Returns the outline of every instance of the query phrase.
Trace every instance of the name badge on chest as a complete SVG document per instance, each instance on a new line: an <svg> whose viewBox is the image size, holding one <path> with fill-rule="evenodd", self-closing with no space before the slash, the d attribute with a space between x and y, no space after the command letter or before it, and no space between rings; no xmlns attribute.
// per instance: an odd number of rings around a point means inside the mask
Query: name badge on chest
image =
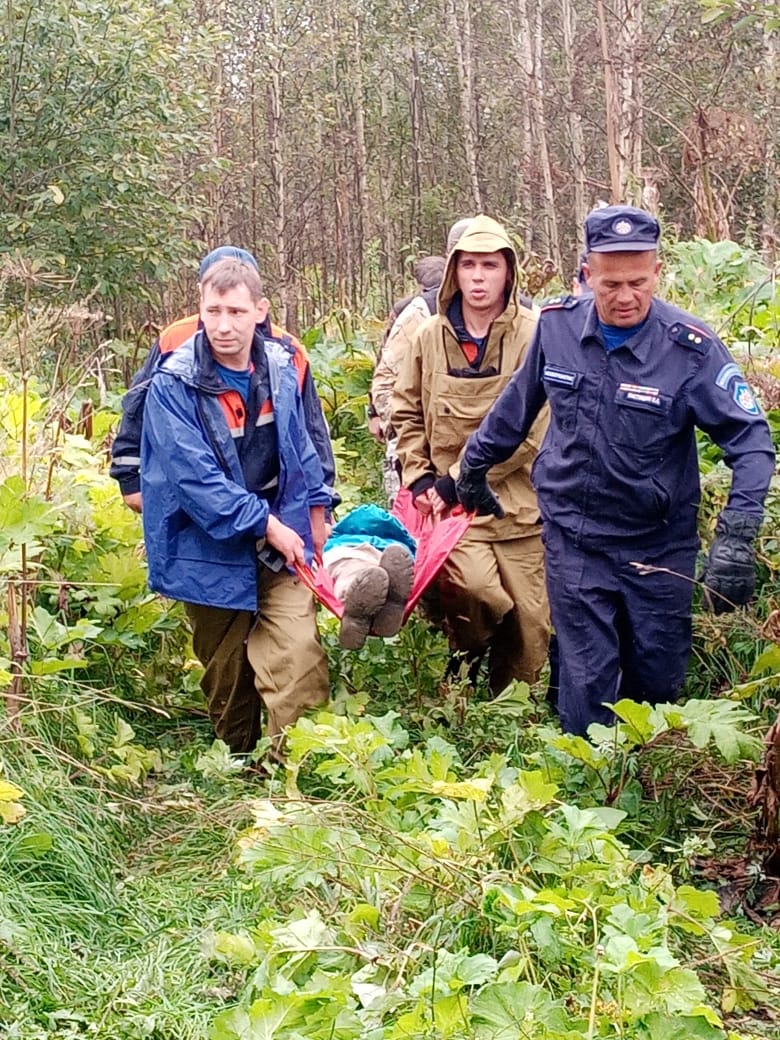
<svg viewBox="0 0 780 1040"><path fill-rule="evenodd" d="M671 399L666 395L662 394L658 387L626 383L620 383L616 392L615 403L657 411L662 414L668 412Z"/></svg>

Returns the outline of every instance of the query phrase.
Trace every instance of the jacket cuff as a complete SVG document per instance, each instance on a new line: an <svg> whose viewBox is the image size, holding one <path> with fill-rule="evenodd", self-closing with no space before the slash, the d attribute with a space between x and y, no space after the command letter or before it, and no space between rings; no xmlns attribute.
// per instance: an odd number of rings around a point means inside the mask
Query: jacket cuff
<svg viewBox="0 0 780 1040"><path fill-rule="evenodd" d="M435 485L436 479L433 474L427 473L422 476L413 482L409 487L411 493L414 499L424 493Z"/></svg>
<svg viewBox="0 0 780 1040"><path fill-rule="evenodd" d="M456 491L455 480L449 474L436 479L434 486L437 493L448 506L453 506L458 503L458 499Z"/></svg>
<svg viewBox="0 0 780 1040"><path fill-rule="evenodd" d="M139 473L134 475L121 478L117 480L122 496L140 493L141 489Z"/></svg>

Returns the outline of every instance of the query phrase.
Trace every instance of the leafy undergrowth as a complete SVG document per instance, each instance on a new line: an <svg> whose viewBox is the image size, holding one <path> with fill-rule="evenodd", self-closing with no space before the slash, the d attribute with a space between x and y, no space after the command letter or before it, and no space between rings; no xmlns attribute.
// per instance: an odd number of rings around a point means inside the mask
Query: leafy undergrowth
<svg viewBox="0 0 780 1040"><path fill-rule="evenodd" d="M346 690L356 677L345 672L336 710L299 722L290 739L288 767L264 776L209 742L207 725L105 705L93 714L86 747L84 719L70 709L57 721L39 705L22 713L23 740L5 732L1 745L7 806L16 805L15 822L0 828L0 968L4 976L0 1013L1 1035L35 1040L92 1036L100 1040L249 1040L450 1038L563 1040L620 1036L633 1040L775 1036L780 943L768 927L744 914L722 876L702 869L719 841L728 789L751 775L761 748L756 716L736 700L696 701L653 709L623 701L618 727L594 731L593 742L562 736L528 688L518 683L495 701L468 698L457 682L435 688L431 669L429 689L383 715ZM436 638L417 621L402 640L380 645L399 676L412 646L438 665ZM700 795L713 780L722 790L711 802ZM116 769L117 758L136 763L133 776ZM743 850L751 822L742 806Z"/></svg>
<svg viewBox="0 0 780 1040"><path fill-rule="evenodd" d="M57 372L77 383L0 372L0 569L5 613L0 631L0 681L14 693L0 722L0 1034L18 1040L567 1040L767 1040L779 1036L780 902L777 831L780 784L761 741L778 714L780 679L780 485L772 486L757 551L759 588L752 609L718 617L696 613L687 701L654 709L622 702L615 729L595 728L590 741L561 736L540 688L515 685L491 701L448 663L445 640L415 617L393 641L370 640L358 653L341 651L333 618L320 617L331 669L331 710L299 723L290 738L289 766L265 775L212 742L180 609L147 593L138 519L123 506L106 472L105 450L117 412L66 360L81 355L77 341L65 342ZM775 282L740 248L697 243L674 250L668 290L687 307L707 301L707 317L735 344L762 395L775 441L780 444L780 376L775 351L780 310ZM345 504L381 499L379 452L365 431L364 413L373 358L369 343L336 341L324 328L307 337L334 443ZM730 477L719 450L702 436L699 446L704 481L700 528L708 545ZM17 351L44 355L54 337L30 323Z"/></svg>

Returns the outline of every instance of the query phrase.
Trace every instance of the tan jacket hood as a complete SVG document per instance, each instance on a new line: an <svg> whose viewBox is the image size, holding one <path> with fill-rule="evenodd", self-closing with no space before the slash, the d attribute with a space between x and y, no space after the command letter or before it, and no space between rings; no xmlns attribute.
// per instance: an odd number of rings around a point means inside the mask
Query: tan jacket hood
<svg viewBox="0 0 780 1040"><path fill-rule="evenodd" d="M456 270L457 255L458 251L481 253L490 253L504 250L510 263L511 281L509 299L511 305L514 301L516 289L518 261L516 251L504 227L493 219L485 215L477 215L470 223L447 258L444 276L437 300L438 314L446 315L448 306L457 291Z"/></svg>

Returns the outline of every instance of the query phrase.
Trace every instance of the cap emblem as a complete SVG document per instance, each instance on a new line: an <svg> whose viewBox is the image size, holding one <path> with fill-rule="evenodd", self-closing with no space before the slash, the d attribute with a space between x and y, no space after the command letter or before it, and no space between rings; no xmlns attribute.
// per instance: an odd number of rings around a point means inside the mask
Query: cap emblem
<svg viewBox="0 0 780 1040"><path fill-rule="evenodd" d="M628 219L620 218L614 222L613 229L615 233L621 236L629 235L633 229L633 225Z"/></svg>

